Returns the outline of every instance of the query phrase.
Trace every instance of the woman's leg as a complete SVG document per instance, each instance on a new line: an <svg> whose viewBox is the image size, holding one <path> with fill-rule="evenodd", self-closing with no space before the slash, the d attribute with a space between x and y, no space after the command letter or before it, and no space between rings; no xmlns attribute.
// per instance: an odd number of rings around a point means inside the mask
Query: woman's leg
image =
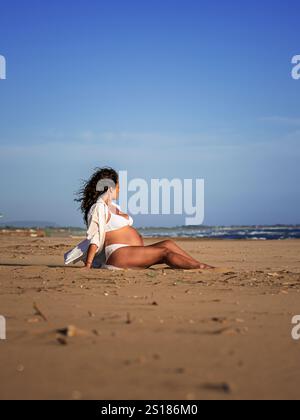
<svg viewBox="0 0 300 420"><path fill-rule="evenodd" d="M160 242L150 245L150 247L164 247L170 250L171 251L186 257L187 258L189 258L191 262L200 264L206 268L213 268L213 267L203 264L192 257L176 244L174 241L170 240L167 240Z"/></svg>
<svg viewBox="0 0 300 420"><path fill-rule="evenodd" d="M119 268L148 268L157 264L166 264L172 268L177 269L190 269L205 268L198 262L194 262L183 255L178 254L164 247L148 247L130 246L116 250L110 257L106 264L108 265L112 265Z"/></svg>

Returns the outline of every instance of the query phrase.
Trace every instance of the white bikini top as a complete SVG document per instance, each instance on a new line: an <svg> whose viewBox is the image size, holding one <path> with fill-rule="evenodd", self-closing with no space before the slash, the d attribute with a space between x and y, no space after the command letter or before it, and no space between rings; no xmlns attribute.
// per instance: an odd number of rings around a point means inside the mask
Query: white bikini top
<svg viewBox="0 0 300 420"><path fill-rule="evenodd" d="M106 223L105 230L107 232L115 231L123 228L127 226L132 226L133 224L133 220L131 216L129 216L129 219L123 216L110 212L110 218L108 222ZM121 207L114 203L110 203L114 206L119 210L121 211Z"/></svg>

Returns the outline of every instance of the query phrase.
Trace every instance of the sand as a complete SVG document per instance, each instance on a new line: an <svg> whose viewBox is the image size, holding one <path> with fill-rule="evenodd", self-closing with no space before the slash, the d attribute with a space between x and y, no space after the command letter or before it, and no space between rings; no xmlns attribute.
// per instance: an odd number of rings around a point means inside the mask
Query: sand
<svg viewBox="0 0 300 420"><path fill-rule="evenodd" d="M300 399L300 341L291 340L292 316L300 314L300 241L223 241L179 240L181 246L203 262L228 268L227 272L173 271L160 266L150 270L117 272L98 270L86 271L79 267L63 267L62 254L79 241L75 239L53 238L6 238L2 236L0 246L0 314L5 316L7 321L7 340L0 340L0 399L168 399L172 400L213 399Z"/></svg>

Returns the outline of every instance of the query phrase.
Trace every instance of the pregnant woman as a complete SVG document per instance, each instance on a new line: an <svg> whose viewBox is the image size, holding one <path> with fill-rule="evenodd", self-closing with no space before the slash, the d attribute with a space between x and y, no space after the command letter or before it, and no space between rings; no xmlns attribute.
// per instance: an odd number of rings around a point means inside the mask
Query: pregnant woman
<svg viewBox="0 0 300 420"><path fill-rule="evenodd" d="M208 269L213 268L194 259L178 246L175 242L168 240L145 246L142 237L134 227L132 218L121 211L120 207L113 202L119 198L119 182L118 173L110 168L101 168L96 171L79 192L76 201L81 203L81 210L88 228L87 239L78 255L78 247L66 254L64 263L76 262L80 260L85 262L85 268L95 267L94 261L102 255L101 268L118 269L145 269L157 264L165 264L174 269Z"/></svg>

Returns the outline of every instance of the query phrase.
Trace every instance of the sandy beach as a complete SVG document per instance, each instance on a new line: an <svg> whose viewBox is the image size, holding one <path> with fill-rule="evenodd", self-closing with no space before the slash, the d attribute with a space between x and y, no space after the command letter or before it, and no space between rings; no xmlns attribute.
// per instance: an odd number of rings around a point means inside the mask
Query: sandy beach
<svg viewBox="0 0 300 420"><path fill-rule="evenodd" d="M187 399L300 399L300 341L292 341L292 316L300 314L300 240L272 241L244 241L182 240L176 241L195 257L206 263L227 268L224 272L173 271L161 266L149 270L112 272L104 270L82 270L81 266L63 267L63 253L77 243L78 239L60 238L15 238L2 236L0 246L0 312L7 320L7 340L0 340L0 399ZM150 244L156 240L146 240Z"/></svg>

